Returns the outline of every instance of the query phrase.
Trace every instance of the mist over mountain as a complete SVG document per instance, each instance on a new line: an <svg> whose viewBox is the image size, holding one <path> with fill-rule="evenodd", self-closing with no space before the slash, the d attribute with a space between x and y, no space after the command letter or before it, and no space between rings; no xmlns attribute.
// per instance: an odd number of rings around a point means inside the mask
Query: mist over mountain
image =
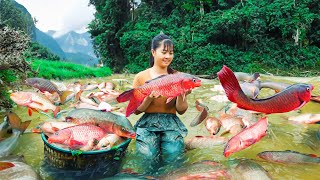
<svg viewBox="0 0 320 180"><path fill-rule="evenodd" d="M73 31L67 33L60 36L54 36L58 33L52 29L47 32L43 32L36 27L32 20L32 16L24 6L14 1L16 7L20 9L24 13L26 18L30 19L29 33L31 37L32 41L37 42L48 49L52 53L59 56L63 61L67 61L80 64L91 66L98 64L98 58L95 56L93 48L92 41L88 32L82 33L80 34Z"/></svg>
<svg viewBox="0 0 320 180"><path fill-rule="evenodd" d="M60 46L65 53L66 53L67 59L71 60L73 62L82 64L93 65L98 63L98 60L94 53L93 44L92 46L92 41L88 32L82 33L77 33L73 31L67 33L61 36L56 36L56 31L51 30L47 32L47 35L49 35L56 40L56 41Z"/></svg>

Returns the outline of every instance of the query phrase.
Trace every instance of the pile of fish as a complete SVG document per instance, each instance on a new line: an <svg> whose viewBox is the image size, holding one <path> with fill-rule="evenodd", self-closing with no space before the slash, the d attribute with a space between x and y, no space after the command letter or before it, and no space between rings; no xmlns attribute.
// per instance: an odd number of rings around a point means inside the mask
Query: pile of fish
<svg viewBox="0 0 320 180"><path fill-rule="evenodd" d="M48 142L56 145L65 149L78 149L83 151L87 151L105 149L109 149L114 146L119 144L128 138L135 138L136 134L133 130L133 128L131 124L127 118L121 115L115 114L111 112L104 112L99 110L87 109L75 109L70 111L63 122L53 122L55 121L41 123L33 132L41 132L45 133L48 137Z"/></svg>

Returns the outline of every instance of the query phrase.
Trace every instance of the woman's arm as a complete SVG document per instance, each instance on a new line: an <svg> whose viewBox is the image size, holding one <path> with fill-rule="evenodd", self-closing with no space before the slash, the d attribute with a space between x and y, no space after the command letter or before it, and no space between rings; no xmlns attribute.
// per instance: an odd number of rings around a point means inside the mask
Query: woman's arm
<svg viewBox="0 0 320 180"><path fill-rule="evenodd" d="M139 114L145 111L151 103L153 100L154 99L160 97L160 94L159 96L155 96L153 91L152 93L151 91L150 95L145 98L142 103L137 109L135 112L135 114Z"/></svg>
<svg viewBox="0 0 320 180"><path fill-rule="evenodd" d="M183 101L183 96L180 94L181 95L177 96L176 103L176 109L177 111L180 115L185 113L188 108L187 97L187 95L191 93L191 89L190 91L187 91L185 95L185 99Z"/></svg>

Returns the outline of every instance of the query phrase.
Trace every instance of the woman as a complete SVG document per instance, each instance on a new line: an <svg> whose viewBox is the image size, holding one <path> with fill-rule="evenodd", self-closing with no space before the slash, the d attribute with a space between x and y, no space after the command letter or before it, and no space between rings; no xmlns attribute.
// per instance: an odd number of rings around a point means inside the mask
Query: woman
<svg viewBox="0 0 320 180"><path fill-rule="evenodd" d="M136 110L135 115L144 112L144 114L135 125L137 135L136 140L136 145L137 151L144 159L144 165L147 173L158 171L159 162L163 162L164 164L175 163L181 160L184 150L184 138L187 134L187 129L176 114L178 112L180 115L186 112L188 106L186 98L185 99L180 95L168 103L166 101L167 97L155 96L153 92L145 98L141 105ZM174 57L173 45L172 40L166 34L159 34L153 38L151 47L150 68L140 72L135 77L133 83L133 88L143 85L147 81L158 77L162 75L177 73L178 72L169 67Z"/></svg>

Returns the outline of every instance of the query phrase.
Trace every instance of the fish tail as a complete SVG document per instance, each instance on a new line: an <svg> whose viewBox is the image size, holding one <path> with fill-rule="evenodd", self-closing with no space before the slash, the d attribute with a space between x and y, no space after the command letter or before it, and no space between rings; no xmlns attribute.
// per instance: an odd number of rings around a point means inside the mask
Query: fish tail
<svg viewBox="0 0 320 180"><path fill-rule="evenodd" d="M60 106L56 106L55 110L53 110L54 118L57 118L57 115L60 111Z"/></svg>
<svg viewBox="0 0 320 180"><path fill-rule="evenodd" d="M131 90L128 90L122 93L116 98L119 103L121 102L125 102L133 98L134 96L134 89L129 89Z"/></svg>
<svg viewBox="0 0 320 180"><path fill-rule="evenodd" d="M130 101L126 109L126 117L130 116L130 115L136 111L138 107L142 104L144 98L141 100L138 99L133 97Z"/></svg>
<svg viewBox="0 0 320 180"><path fill-rule="evenodd" d="M12 112L11 112L7 115L9 120L10 126L14 129L16 129L22 132L23 133L27 128L31 122L31 120L23 122L21 120L18 115Z"/></svg>
<svg viewBox="0 0 320 180"><path fill-rule="evenodd" d="M61 104L64 104L66 100L67 97L72 93L74 92L71 91L61 91L61 93L59 93L60 99Z"/></svg>
<svg viewBox="0 0 320 180"><path fill-rule="evenodd" d="M236 103L236 97L235 97L237 93L234 92L242 91L238 81L232 70L228 68L228 67L224 65L222 69L217 73L219 80L224 89L227 96L230 101Z"/></svg>

